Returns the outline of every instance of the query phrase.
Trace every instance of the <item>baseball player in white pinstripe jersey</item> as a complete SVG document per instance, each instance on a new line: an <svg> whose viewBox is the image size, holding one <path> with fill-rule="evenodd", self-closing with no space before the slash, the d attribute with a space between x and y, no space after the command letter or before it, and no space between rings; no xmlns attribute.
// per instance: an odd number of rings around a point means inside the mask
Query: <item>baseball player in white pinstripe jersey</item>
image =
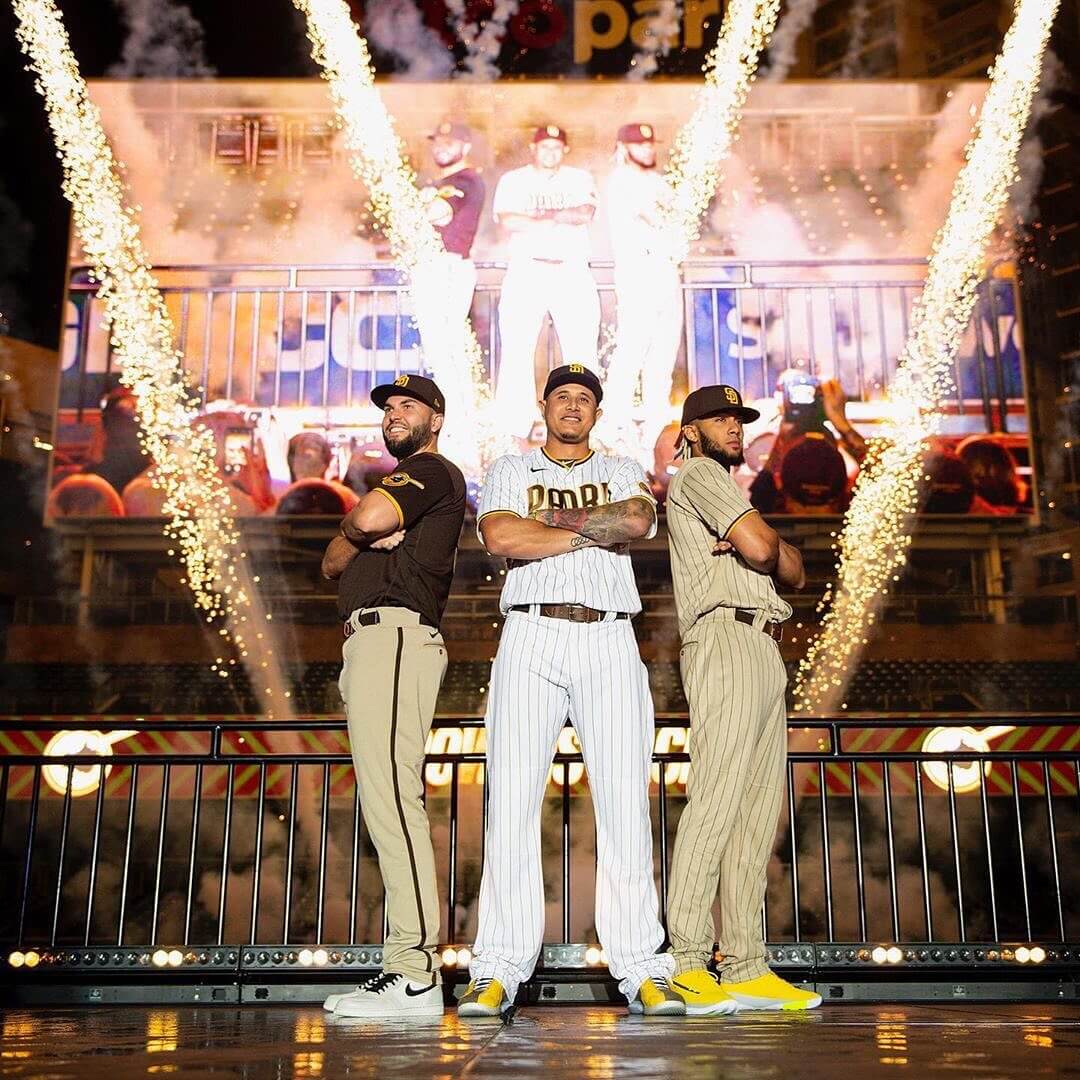
<svg viewBox="0 0 1080 1080"><path fill-rule="evenodd" d="M520 984L531 976L543 943L544 899L540 838L541 806L556 742L567 718L571 719L582 746L597 823L596 926L612 972L635 1012L682 1015L685 1004L666 983L674 968L672 956L659 951L663 940L654 881L648 787L655 718L647 674L639 654L630 618L641 609L627 544L656 533L656 507L640 466L630 458L599 455L589 450L589 434L599 414L602 389L597 376L581 365L567 365L550 372L541 405L548 432L545 446L526 455L504 455L488 471L478 514L478 531L488 552L511 560L500 602L506 621L492 671L486 716L489 798L484 869L479 898L479 926L470 971L472 980L459 1004L460 1016L497 1016L512 1004Z"/></svg>
<svg viewBox="0 0 1080 1080"><path fill-rule="evenodd" d="M821 997L794 986L768 970L760 915L783 790L786 753L785 669L777 642L792 610L776 588L801 589L806 581L800 553L776 534L747 501L729 472L743 460L743 423L758 419L758 411L745 407L736 388L722 385L698 388L684 401L680 439L690 453L669 487L667 514L673 580L682 646L679 659L690 712L690 762L686 806L680 819L671 868L668 924L677 971L671 986L684 998L688 1015L716 1015L745 1009L802 1010L820 1005ZM715 939L712 908L720 881L719 976L707 970Z"/></svg>

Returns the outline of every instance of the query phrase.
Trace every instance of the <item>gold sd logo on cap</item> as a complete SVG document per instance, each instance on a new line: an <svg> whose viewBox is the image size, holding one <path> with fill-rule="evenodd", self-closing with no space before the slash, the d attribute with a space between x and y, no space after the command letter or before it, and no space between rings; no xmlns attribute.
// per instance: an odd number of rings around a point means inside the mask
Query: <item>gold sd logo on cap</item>
<svg viewBox="0 0 1080 1080"><path fill-rule="evenodd" d="M577 374L583 374L585 370L584 366L579 364L571 364L568 365L570 373Z"/></svg>
<svg viewBox="0 0 1080 1080"><path fill-rule="evenodd" d="M546 130L546 134L550 137L557 138L560 136L560 129L556 126L552 125L548 125L545 130Z"/></svg>
<svg viewBox="0 0 1080 1080"><path fill-rule="evenodd" d="M647 124L642 124L644 125L640 125L640 132L642 137L647 138L652 138L652 131L651 126Z"/></svg>
<svg viewBox="0 0 1080 1080"><path fill-rule="evenodd" d="M410 377L407 375L403 375L394 380L394 386L404 387L408 386Z"/></svg>
<svg viewBox="0 0 1080 1080"><path fill-rule="evenodd" d="M724 390L725 396L728 402L732 404L739 404L739 396L736 390L730 387L725 387Z"/></svg>

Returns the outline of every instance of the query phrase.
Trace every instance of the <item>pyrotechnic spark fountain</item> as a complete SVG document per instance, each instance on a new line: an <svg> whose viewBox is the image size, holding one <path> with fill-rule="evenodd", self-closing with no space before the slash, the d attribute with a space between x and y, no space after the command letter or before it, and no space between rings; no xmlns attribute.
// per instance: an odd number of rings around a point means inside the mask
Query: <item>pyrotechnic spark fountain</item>
<svg viewBox="0 0 1080 1080"><path fill-rule="evenodd" d="M911 328L889 396L895 412L887 443L862 470L836 548L839 556L837 588L830 607L800 669L795 710L825 713L840 701L881 606L906 559L920 490L924 439L939 430L942 402L952 389L952 368L962 335L970 320L988 245L1016 175L1016 163L1058 0L1021 0L992 71L990 86L966 152L966 162L956 181L948 214L934 242L924 290L911 315Z"/></svg>
<svg viewBox="0 0 1080 1080"><path fill-rule="evenodd" d="M36 87L43 98L63 169L63 191L72 206L75 225L99 286L122 381L136 394L144 449L156 465L156 484L164 491L165 532L177 547L196 606L208 624L216 624L222 640L231 638L243 660L258 651L256 687L269 712L282 691L267 641L268 629L239 540L227 488L216 466L214 437L207 428L191 426L195 415L173 339L173 327L142 244L135 207L126 204L123 185L97 109L90 100L59 12L52 0L14 0L18 38L36 77ZM227 677L229 663L220 655L214 668Z"/></svg>
<svg viewBox="0 0 1080 1080"><path fill-rule="evenodd" d="M377 90L367 44L359 34L344 0L294 0L295 6L306 16L313 57L322 69L351 154L351 166L370 194L374 217L381 232L388 238L397 265L410 276L410 292L418 310L427 305L433 310L446 303L445 289L439 288L438 264L447 257L442 242L426 215L425 206L392 121ZM481 425L488 419L490 398L480 347L469 323L463 329L464 358L453 356L447 340L426 349L425 355L432 372L451 402L465 400L476 409ZM469 394L454 392L464 379ZM470 434L470 443L478 441L475 426Z"/></svg>
<svg viewBox="0 0 1080 1080"><path fill-rule="evenodd" d="M705 84L699 94L694 113L676 136L666 174L674 196L666 215L673 243L672 258L681 263L699 234L702 217L715 193L721 167L735 137L743 106L754 78L761 52L776 24L780 6L779 0L731 0L727 7L717 44L707 57L704 67Z"/></svg>

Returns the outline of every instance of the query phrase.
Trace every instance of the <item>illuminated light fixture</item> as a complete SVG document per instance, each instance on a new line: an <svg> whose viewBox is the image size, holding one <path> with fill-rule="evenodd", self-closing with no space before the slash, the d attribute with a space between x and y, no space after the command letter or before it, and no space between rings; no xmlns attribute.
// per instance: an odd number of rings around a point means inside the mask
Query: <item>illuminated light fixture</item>
<svg viewBox="0 0 1080 1080"><path fill-rule="evenodd" d="M299 952L297 959L302 966L308 967L312 966L314 959L313 951L309 949L304 949Z"/></svg>
<svg viewBox="0 0 1080 1080"><path fill-rule="evenodd" d="M169 953L163 949L159 949L154 951L151 957L152 964L157 967L166 967L169 963Z"/></svg>
<svg viewBox="0 0 1080 1080"><path fill-rule="evenodd" d="M1014 725L997 725L978 730L968 727L936 727L926 734L921 749L924 754L950 754L971 751L982 756L990 752L989 741L1016 730ZM976 761L949 761L937 760L920 763L925 775L942 790L948 791L950 766L952 771L953 790L958 793L967 793L977 790L980 785L980 763ZM984 774L989 775L993 764L988 761L983 764Z"/></svg>
<svg viewBox="0 0 1080 1080"><path fill-rule="evenodd" d="M1046 957L1046 952L1041 946L1035 946L1031 948L1029 955L1030 961L1037 964L1045 961Z"/></svg>
<svg viewBox="0 0 1080 1080"><path fill-rule="evenodd" d="M903 958L903 952L898 946L890 946L886 951L886 959L888 963L895 964L900 963Z"/></svg>
<svg viewBox="0 0 1080 1080"><path fill-rule="evenodd" d="M608 961L607 955L605 950L601 948L600 955L600 963L603 965L607 965Z"/></svg>
<svg viewBox="0 0 1080 1080"><path fill-rule="evenodd" d="M111 732L66 730L58 732L50 738L43 752L46 757L63 757L93 755L112 757L112 748L115 744L135 735L136 731L115 731ZM101 765L79 765L70 767L60 764L48 764L43 767L42 776L48 786L59 795L67 793L69 782L72 799L96 792L98 785L112 773L112 763Z"/></svg>
<svg viewBox="0 0 1080 1080"><path fill-rule="evenodd" d="M595 947L590 947L586 949L585 956L586 963L590 965L598 965L600 962L600 950Z"/></svg>
<svg viewBox="0 0 1080 1080"><path fill-rule="evenodd" d="M14 968L19 968L23 966L25 962L25 954L20 951L14 951L9 955L8 960L10 966Z"/></svg>
<svg viewBox="0 0 1080 1080"><path fill-rule="evenodd" d="M871 953L871 958L875 963L882 964L888 961L888 950L883 946L876 946Z"/></svg>
<svg viewBox="0 0 1080 1080"><path fill-rule="evenodd" d="M183 964L184 956L182 952L178 949L173 949L168 951L167 956L167 962L170 967L179 967Z"/></svg>
<svg viewBox="0 0 1080 1080"><path fill-rule="evenodd" d="M326 966L329 960L329 952L324 948L319 948L314 950L312 956L314 966Z"/></svg>
<svg viewBox="0 0 1080 1080"><path fill-rule="evenodd" d="M471 962L472 956L471 951L467 948L462 948L458 950L458 956L457 961L459 967L466 967Z"/></svg>
<svg viewBox="0 0 1080 1080"><path fill-rule="evenodd" d="M953 374L955 359L974 310L988 247L1017 173L1017 157L1041 75L1042 59L1060 0L1016 0L1013 19L990 73L990 83L954 186L947 215L935 238L923 290L912 310L908 335L888 396L901 413L897 423L882 432L887 441L872 448L861 469L837 545L838 577L821 601L822 625L800 665L794 693L796 710L820 715L836 709L900 570L906 563L922 484L924 441L941 430L944 404L954 391Z"/></svg>
<svg viewBox="0 0 1080 1080"><path fill-rule="evenodd" d="M1030 950L1025 946L1019 946L1015 951L1015 958L1016 962L1023 964L1027 963L1031 958Z"/></svg>
<svg viewBox="0 0 1080 1080"><path fill-rule="evenodd" d="M457 966L458 960L458 954L456 949L449 947L443 951L441 958L443 965L449 967Z"/></svg>

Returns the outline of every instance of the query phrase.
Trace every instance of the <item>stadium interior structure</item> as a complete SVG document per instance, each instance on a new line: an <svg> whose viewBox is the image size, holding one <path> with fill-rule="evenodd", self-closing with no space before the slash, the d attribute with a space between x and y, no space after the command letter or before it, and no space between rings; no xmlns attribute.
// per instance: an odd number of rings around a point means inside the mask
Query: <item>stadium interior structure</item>
<svg viewBox="0 0 1080 1080"><path fill-rule="evenodd" d="M1007 450L1018 494L1002 512L973 512L970 498L925 509L910 556L836 716L790 718L788 791L763 912L773 963L834 999L1076 998L1080 961L1080 868L1070 855L1080 835L1080 699L1075 568L1079 559L1075 389L1077 201L1072 187L1080 141L1065 121L1045 143L1041 228L1022 255L1056 271L1018 276L1012 237L1003 228L960 359L946 427L951 449L974 438ZM263 514L238 521L272 624L295 716L270 722L260 714L261 659L214 673L215 643L203 631L157 518L127 514L64 517L54 507L46 537L51 582L33 587L8 570L0 690L0 942L14 995L29 1001L310 1001L379 964L383 922L378 871L358 808L336 684L342 634L318 558L337 524L332 516ZM389 468L366 395L375 380L424 367L405 292L345 161L323 88L317 85L101 83L93 88L144 213L144 226L196 392L265 446L272 479L287 483L284 446L300 430L324 434L341 478L359 460L361 483ZM683 268L684 330L671 399L720 378L772 408L756 438L778 419L777 379L789 369L842 382L850 420L867 436L888 415L885 396L982 83L759 84L700 244ZM468 959L482 856L484 691L499 632L500 563L481 549L467 524L444 628L451 660L429 749L428 802L445 893L444 965L451 976ZM425 132L448 113L477 130L476 156L490 178L520 162L530 124L565 121L581 159L602 176L616 118L645 119L672 133L690 108L689 87L531 83L454 90L387 84L382 90L422 174ZM545 806L546 947L529 995L538 1000L606 1000L612 992L592 923L593 837L587 782L571 730L561 740ZM9 362L29 387L50 364L56 396L6 405L50 454L50 485L75 472L100 448L100 401L117 380L94 287L73 248L60 357L20 350ZM636 624L658 708L654 797L658 887L667 899L667 860L685 785L686 729L665 531L634 552L644 611ZM834 572L837 513L819 510L770 518L806 555L809 580L782 651L793 672L820 617L818 602ZM504 260L489 219L474 251L481 275L472 314L492 376L500 364L495 315ZM614 318L603 220L592 231L606 325ZM661 498L671 458L664 436L646 455ZM559 360L555 338L545 333L536 352L537 372Z"/></svg>

